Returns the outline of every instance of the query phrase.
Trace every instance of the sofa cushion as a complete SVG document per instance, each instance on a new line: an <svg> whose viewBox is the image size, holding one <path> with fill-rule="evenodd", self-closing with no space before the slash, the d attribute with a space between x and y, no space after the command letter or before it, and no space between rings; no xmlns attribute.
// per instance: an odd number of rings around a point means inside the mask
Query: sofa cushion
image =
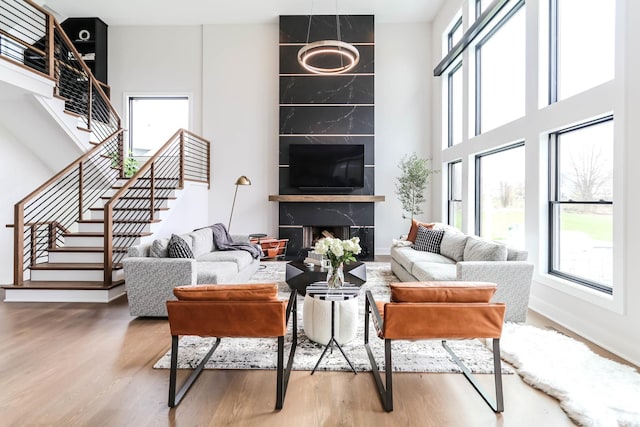
<svg viewBox="0 0 640 427"><path fill-rule="evenodd" d="M494 242L479 238L475 236L469 236L465 248L463 257L465 261L507 261L507 249L506 245L496 242Z"/></svg>
<svg viewBox="0 0 640 427"><path fill-rule="evenodd" d="M412 222L407 238L408 241L415 242L418 230L418 226L421 225L429 229L434 227L435 223L431 223L421 222L414 219L412 219Z"/></svg>
<svg viewBox="0 0 640 427"><path fill-rule="evenodd" d="M464 303L488 303L497 289L497 285L493 283L481 282L455 282L429 281L427 282L414 282L394 283L390 284L392 302L441 302Z"/></svg>
<svg viewBox="0 0 640 427"><path fill-rule="evenodd" d="M455 263L447 264L442 263L420 262L415 262L410 272L419 281L451 281L456 280L457 271Z"/></svg>
<svg viewBox="0 0 640 427"><path fill-rule="evenodd" d="M432 230L421 225L419 225L417 235L414 243L412 247L417 250L440 254L440 245L444 234L444 230Z"/></svg>
<svg viewBox="0 0 640 427"><path fill-rule="evenodd" d="M192 240L192 250L195 258L215 250L213 239L212 229L207 227L202 229L197 230L190 233L189 234Z"/></svg>
<svg viewBox="0 0 640 427"><path fill-rule="evenodd" d="M265 283L263 284L248 284L226 285L209 285L181 286L174 288L173 293L179 300L196 301L273 301L278 300L278 287L276 283Z"/></svg>
<svg viewBox="0 0 640 427"><path fill-rule="evenodd" d="M170 239L166 238L161 239L157 239L152 242L149 255L151 257L161 258L165 258L169 256L168 253L168 247Z"/></svg>
<svg viewBox="0 0 640 427"><path fill-rule="evenodd" d="M194 258L193 253L191 249L185 240L181 237L177 235L173 234L169 241L168 248L168 254L170 258Z"/></svg>
<svg viewBox="0 0 640 427"><path fill-rule="evenodd" d="M219 262L198 262L196 267L197 271L196 284L209 284L228 283L232 283L239 270L238 265L234 262L226 262L223 261Z"/></svg>
<svg viewBox="0 0 640 427"><path fill-rule="evenodd" d="M241 250L233 250L229 251L217 251L204 254L196 258L198 262L198 269L201 263L220 262L232 262L236 264L239 271L249 265L253 262L253 258L249 252Z"/></svg>
<svg viewBox="0 0 640 427"><path fill-rule="evenodd" d="M468 236L454 228L448 228L444 230L444 234L440 246L440 254L452 259L455 261L462 261Z"/></svg>
<svg viewBox="0 0 640 427"><path fill-rule="evenodd" d="M507 247L507 260L510 261L527 261L528 257L528 252L525 250L518 249L510 247Z"/></svg>
<svg viewBox="0 0 640 427"><path fill-rule="evenodd" d="M409 247L391 247L391 257L406 270L410 273L415 262L427 262L434 263L453 264L456 263L452 260L439 254L429 253L430 252L417 251Z"/></svg>

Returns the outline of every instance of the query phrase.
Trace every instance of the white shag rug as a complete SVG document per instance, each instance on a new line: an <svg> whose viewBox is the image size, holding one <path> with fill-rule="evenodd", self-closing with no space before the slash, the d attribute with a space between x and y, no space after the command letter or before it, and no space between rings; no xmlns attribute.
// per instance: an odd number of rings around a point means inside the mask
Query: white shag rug
<svg viewBox="0 0 640 427"><path fill-rule="evenodd" d="M204 369L275 369L277 345L275 339L259 339L223 338L218 348L206 365ZM460 372L459 368L442 347L440 340L411 342L405 341L393 341L392 346L394 371L405 372ZM448 344L473 373L493 373L492 353L480 340L449 340ZM304 333L302 319L303 297L298 296L298 343L293 365L294 370L312 370L325 347L308 339ZM391 271L389 263L375 262L367 262L367 281L363 287L372 291L377 300L389 301L389 283L398 281ZM179 341L178 368L195 368L211 346L214 339L191 336L184 336ZM356 337L350 342L342 346L357 371L370 371L370 363L363 344L364 328L364 289L360 295L359 302L360 320ZM265 267L261 269L251 278L250 282L278 282L280 298L289 298L290 290L284 281L285 277L285 262L262 262ZM336 347L332 354L327 353L319 366L318 370L350 371L349 366ZM384 341L377 337L371 324L370 344L380 366L384 365ZM170 348L163 357L156 362L154 369L168 369L170 365ZM291 338L289 334L285 339L285 358L288 353ZM514 373L510 367L503 365L503 373Z"/></svg>
<svg viewBox="0 0 640 427"><path fill-rule="evenodd" d="M597 427L640 427L640 374L632 367L615 362L595 354L584 344L555 331L542 329L527 325L508 324L504 328L501 343L501 352L502 358L512 364L525 382L559 400L562 408L572 420L582 426Z"/></svg>

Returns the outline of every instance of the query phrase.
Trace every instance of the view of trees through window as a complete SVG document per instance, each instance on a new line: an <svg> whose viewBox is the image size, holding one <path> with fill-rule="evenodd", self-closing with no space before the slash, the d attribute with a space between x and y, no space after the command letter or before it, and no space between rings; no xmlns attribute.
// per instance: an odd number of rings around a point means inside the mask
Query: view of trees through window
<svg viewBox="0 0 640 427"><path fill-rule="evenodd" d="M477 160L477 189L479 202L476 225L480 229L476 231L479 235L496 241L500 241L515 247L524 248L525 192L525 151L524 144L520 143L494 152L478 155Z"/></svg>
<svg viewBox="0 0 640 427"><path fill-rule="evenodd" d="M599 121L556 133L551 136L552 149L555 155L556 174L552 191L552 216L551 220L553 232L552 261L552 270L557 273L564 274L598 285L612 286L613 202L613 121L610 117L603 121Z"/></svg>

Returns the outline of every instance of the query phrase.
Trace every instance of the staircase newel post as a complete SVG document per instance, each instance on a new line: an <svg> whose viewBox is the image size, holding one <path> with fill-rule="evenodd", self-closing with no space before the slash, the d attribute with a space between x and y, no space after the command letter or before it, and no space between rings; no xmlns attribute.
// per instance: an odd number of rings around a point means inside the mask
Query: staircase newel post
<svg viewBox="0 0 640 427"><path fill-rule="evenodd" d="M155 202L155 160L152 164L151 162L150 171L150 220L152 221L154 220Z"/></svg>
<svg viewBox="0 0 640 427"><path fill-rule="evenodd" d="M83 174L84 170L83 167L83 163L81 160L78 165L78 197L79 195L78 204L78 209L79 207L78 216L79 220L83 220Z"/></svg>
<svg viewBox="0 0 640 427"><path fill-rule="evenodd" d="M15 205L14 212L14 286L23 286L23 274L24 252L24 248L23 244L24 238L24 206L20 203Z"/></svg>
<svg viewBox="0 0 640 427"><path fill-rule="evenodd" d="M47 18L47 45L48 55L47 60L48 74L51 78L55 80L57 89L59 86L59 77L56 72L55 67L55 20L53 15L49 14Z"/></svg>
<svg viewBox="0 0 640 427"><path fill-rule="evenodd" d="M112 257L113 249L113 220L112 216L113 212L111 202L108 202L104 207L104 283L109 286L112 282L113 259Z"/></svg>
<svg viewBox="0 0 640 427"><path fill-rule="evenodd" d="M180 134L180 141L179 139L180 147L180 167L179 174L180 172L179 181L179 187L180 189L184 188L184 164L185 160L184 155L184 129L181 129Z"/></svg>

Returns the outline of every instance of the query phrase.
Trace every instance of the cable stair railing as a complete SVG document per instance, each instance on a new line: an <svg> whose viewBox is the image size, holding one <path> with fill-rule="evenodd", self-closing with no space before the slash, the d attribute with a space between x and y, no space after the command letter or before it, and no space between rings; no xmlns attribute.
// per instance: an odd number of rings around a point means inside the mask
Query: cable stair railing
<svg viewBox="0 0 640 427"><path fill-rule="evenodd" d="M66 110L79 118L81 128L92 133L94 146L14 206L14 244L14 287L24 286L25 282L83 282L106 287L123 282L116 274L129 247L139 242L140 238L150 234L150 225L159 221L161 214L175 197L175 190L183 188L185 180L209 184L210 143L201 137L183 129L178 130L131 178L125 178L123 131L120 118L110 102L101 83L97 81L59 24L48 12L29 0L14 0L0 3L0 20L9 24L0 26L0 58L55 81L55 96L64 100Z"/></svg>
<svg viewBox="0 0 640 427"><path fill-rule="evenodd" d="M43 8L29 0L9 0L0 2L0 58L54 81L54 96L64 101L66 112L78 118L78 129L90 132L90 141L95 144L102 141L121 128L121 121L107 95L108 86L97 80L69 38L55 18Z"/></svg>

